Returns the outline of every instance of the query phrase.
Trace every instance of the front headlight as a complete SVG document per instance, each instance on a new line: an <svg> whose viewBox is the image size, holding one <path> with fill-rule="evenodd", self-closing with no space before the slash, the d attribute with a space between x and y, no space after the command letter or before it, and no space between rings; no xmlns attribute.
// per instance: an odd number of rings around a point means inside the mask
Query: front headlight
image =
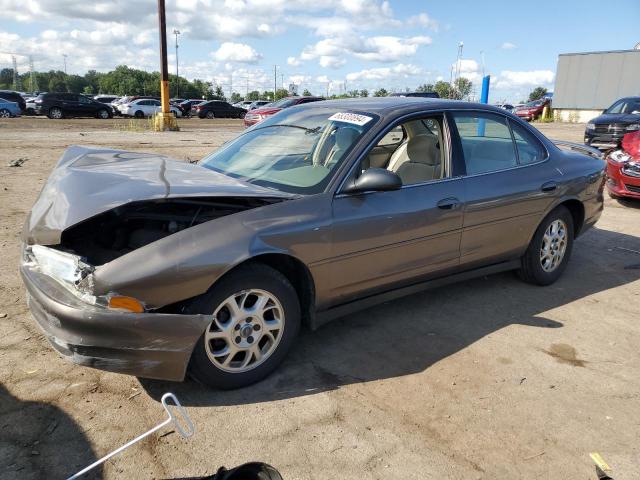
<svg viewBox="0 0 640 480"><path fill-rule="evenodd" d="M588 130L595 130L595 124L593 123L587 123L586 128Z"/></svg>
<svg viewBox="0 0 640 480"><path fill-rule="evenodd" d="M615 151L610 153L608 157L611 161L617 164L622 164L626 163L631 159L630 155L625 152L622 150L617 150Z"/></svg>
<svg viewBox="0 0 640 480"><path fill-rule="evenodd" d="M625 130L628 131L633 131L640 130L640 123L634 123L636 124L631 124L626 126Z"/></svg>

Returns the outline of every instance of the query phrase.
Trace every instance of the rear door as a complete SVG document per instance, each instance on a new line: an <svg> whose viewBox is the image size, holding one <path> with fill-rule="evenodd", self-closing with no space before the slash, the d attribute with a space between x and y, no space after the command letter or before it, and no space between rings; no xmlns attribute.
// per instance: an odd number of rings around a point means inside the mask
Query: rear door
<svg viewBox="0 0 640 480"><path fill-rule="evenodd" d="M545 210L553 200L556 187L553 181L556 175L547 158L546 150L539 140L523 127L513 122L513 132L509 118L495 113L472 111L451 112L454 146L454 154L467 171L463 180L465 196L464 221L460 247L461 267L470 268L516 258L522 255Z"/></svg>

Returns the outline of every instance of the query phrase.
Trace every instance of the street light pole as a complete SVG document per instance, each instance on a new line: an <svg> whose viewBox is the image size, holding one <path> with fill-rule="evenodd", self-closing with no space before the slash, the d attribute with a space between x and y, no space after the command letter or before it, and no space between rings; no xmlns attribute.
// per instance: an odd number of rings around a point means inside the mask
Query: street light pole
<svg viewBox="0 0 640 480"><path fill-rule="evenodd" d="M67 74L67 54L63 54L64 68L64 73Z"/></svg>
<svg viewBox="0 0 640 480"><path fill-rule="evenodd" d="M180 97L179 96L179 71L178 50L178 36L182 33L177 29L173 29L173 33L175 36L175 43L176 65L176 98Z"/></svg>
<svg viewBox="0 0 640 480"><path fill-rule="evenodd" d="M178 130L178 126L175 118L170 109L169 100L169 85L168 74L167 51L166 26L165 0L158 0L159 39L160 53L160 72L161 82L160 86L161 98L161 110L154 120L154 129L159 130Z"/></svg>

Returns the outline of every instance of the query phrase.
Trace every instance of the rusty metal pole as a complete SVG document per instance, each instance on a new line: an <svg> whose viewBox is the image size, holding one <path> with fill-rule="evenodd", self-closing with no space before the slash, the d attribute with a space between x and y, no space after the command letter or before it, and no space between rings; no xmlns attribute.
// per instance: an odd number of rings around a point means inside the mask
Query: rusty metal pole
<svg viewBox="0 0 640 480"><path fill-rule="evenodd" d="M165 0L158 0L159 30L160 56L161 63L160 67L161 81L161 98L162 114L170 114L169 101L167 57L166 26Z"/></svg>

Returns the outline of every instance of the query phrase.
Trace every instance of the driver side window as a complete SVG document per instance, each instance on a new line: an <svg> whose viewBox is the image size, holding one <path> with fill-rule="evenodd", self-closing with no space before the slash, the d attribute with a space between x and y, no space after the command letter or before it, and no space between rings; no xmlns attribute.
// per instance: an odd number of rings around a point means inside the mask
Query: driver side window
<svg viewBox="0 0 640 480"><path fill-rule="evenodd" d="M371 150L361 165L361 173L369 168L384 168L397 174L402 181L403 186L419 184L441 179L447 177L447 158L446 145L443 134L443 115L431 115L409 121L390 129Z"/></svg>

